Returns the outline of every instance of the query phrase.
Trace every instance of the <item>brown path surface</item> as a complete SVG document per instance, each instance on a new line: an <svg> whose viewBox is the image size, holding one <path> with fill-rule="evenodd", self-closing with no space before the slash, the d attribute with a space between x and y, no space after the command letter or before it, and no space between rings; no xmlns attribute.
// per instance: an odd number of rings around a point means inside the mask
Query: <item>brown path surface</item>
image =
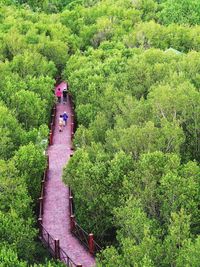
<svg viewBox="0 0 200 267"><path fill-rule="evenodd" d="M69 160L71 152L71 134L70 130L71 120L71 108L68 100L66 104L61 103L56 106L57 111L55 127L55 130L53 138L53 145L49 147L48 151L49 155L49 166L48 181L46 187L46 192L44 208L43 223L44 226L49 233L51 235L55 238L60 240L60 246L67 254L76 264L82 264L83 267L90 267L95 266L95 260L85 249L75 237L71 234L70 229L68 191L68 187L66 187L62 181L62 174L63 168ZM63 128L63 132L58 132L58 118L65 110L69 117L68 121L67 126ZM58 87L62 90L67 86L63 81Z"/></svg>

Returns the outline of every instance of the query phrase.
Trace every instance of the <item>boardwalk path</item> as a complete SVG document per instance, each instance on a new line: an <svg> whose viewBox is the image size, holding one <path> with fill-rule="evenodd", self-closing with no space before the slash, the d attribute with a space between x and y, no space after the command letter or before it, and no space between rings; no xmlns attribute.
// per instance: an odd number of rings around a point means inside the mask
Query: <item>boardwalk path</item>
<svg viewBox="0 0 200 267"><path fill-rule="evenodd" d="M45 199L43 221L43 225L52 236L60 240L60 246L76 264L82 264L83 267L90 267L95 266L95 260L85 249L74 236L73 237L70 231L69 208L69 204L68 187L66 187L62 181L62 172L63 168L69 160L71 151L71 136L70 132L71 118L71 109L69 101L67 101L67 104L57 104L57 113L56 118L55 131L53 139L53 145L49 147L48 151L49 155L49 168L48 181L46 187L46 194ZM69 116L68 125L64 128L63 132L58 132L58 119L60 114L62 114L65 110ZM67 86L63 81L58 87L62 90Z"/></svg>

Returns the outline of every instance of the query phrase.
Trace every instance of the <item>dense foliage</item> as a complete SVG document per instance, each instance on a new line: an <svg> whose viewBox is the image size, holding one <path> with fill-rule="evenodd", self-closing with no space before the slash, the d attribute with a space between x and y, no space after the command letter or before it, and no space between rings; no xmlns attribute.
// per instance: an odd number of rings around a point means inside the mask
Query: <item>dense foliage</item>
<svg viewBox="0 0 200 267"><path fill-rule="evenodd" d="M69 36L70 31L59 22L55 16L49 23L49 17L44 14L34 13L30 9L13 6L8 6L0 4L0 10L1 14L0 37L0 130L1 137L0 142L0 245L0 266L60 266L49 261L45 263L45 258L50 256L45 251L37 238L38 234L37 225L37 206L40 190L41 178L46 165L46 160L44 153L47 144L49 115L55 99L51 89L54 87L55 77L59 74L68 58L68 50L72 43ZM59 38L58 31L62 31L63 35ZM60 46L56 47L58 41ZM41 265L36 264L41 261Z"/></svg>
<svg viewBox="0 0 200 267"><path fill-rule="evenodd" d="M136 266L140 267L199 266L200 232L199 204L200 198L200 96L199 92L200 84L200 38L200 5L198 0L101 0L31 1L4 0L0 2L0 134L0 205L0 261L6 266L50 266L59 266L58 263L44 262L44 257L38 250L35 209L40 188L40 179L46 163L44 152L48 130L47 126L51 108L54 102L52 91L55 77L62 74L63 79L68 80L74 98L76 115L78 126L74 140L75 152L64 172L63 180L71 186L75 196L76 215L78 221L86 230L94 232L99 241L106 247L97 263L99 267Z"/></svg>
<svg viewBox="0 0 200 267"><path fill-rule="evenodd" d="M74 142L76 152L66 168L64 175L65 182L71 186L75 194L76 214L78 220L84 228L95 233L97 237L104 245L108 245L99 260L98 266L114 267L119 266L199 266L199 241L200 225L199 210L200 168L198 163L200 159L200 136L199 51L199 31L198 21L199 1L174 1L119 1L106 0L88 5L76 6L71 10L64 10L61 16L61 22L72 30L79 42L79 50L69 59L63 74L65 79L69 80L70 88L75 100L78 126Z"/></svg>

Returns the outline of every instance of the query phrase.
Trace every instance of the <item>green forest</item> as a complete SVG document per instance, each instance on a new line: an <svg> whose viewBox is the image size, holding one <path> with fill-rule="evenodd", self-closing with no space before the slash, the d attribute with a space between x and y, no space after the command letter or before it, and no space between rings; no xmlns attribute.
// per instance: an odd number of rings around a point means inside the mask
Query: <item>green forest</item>
<svg viewBox="0 0 200 267"><path fill-rule="evenodd" d="M76 132L73 142L75 153L64 170L63 181L71 187L74 193L77 220L84 229L94 233L103 250L97 257L97 267L200 267L200 261L200 75L200 0L194 0L18 0L0 0L0 170L0 267L55 267L64 265L53 260L38 239L37 215L42 175L47 164L44 152L48 144L50 114L55 101L53 90L57 76L68 82L75 106L76 122Z"/></svg>

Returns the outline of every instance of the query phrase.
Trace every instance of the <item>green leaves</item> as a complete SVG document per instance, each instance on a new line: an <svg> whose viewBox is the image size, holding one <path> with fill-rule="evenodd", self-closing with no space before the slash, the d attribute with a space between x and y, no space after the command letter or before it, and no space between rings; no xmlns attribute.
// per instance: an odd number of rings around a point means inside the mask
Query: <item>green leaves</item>
<svg viewBox="0 0 200 267"><path fill-rule="evenodd" d="M5 159L10 158L13 154L14 150L18 148L20 144L21 138L21 136L20 136L23 132L16 119L10 111L1 103L0 104L0 115L1 113L0 120L0 132L1 136L0 143L0 158Z"/></svg>
<svg viewBox="0 0 200 267"><path fill-rule="evenodd" d="M19 260L16 252L12 250L13 249L6 247L4 247L0 249L0 260L1 264L6 265L4 266L17 267L27 267L27 264L24 262Z"/></svg>
<svg viewBox="0 0 200 267"><path fill-rule="evenodd" d="M0 194L1 210L1 223L6 230L0 232L3 242L8 242L13 251L2 251L2 261L9 262L6 255L11 257L16 266L26 264L17 259L16 251L20 258L30 230L32 240L35 234L32 226L31 201L38 197L40 178L45 166L45 160L41 140L46 138L48 132L44 125L48 120L48 115L54 102L53 88L55 75L62 75L69 83L75 104L78 127L74 141L76 150L64 172L64 181L72 187L74 193L77 220L86 230L91 231L107 244L117 246L105 249L98 261L98 266L133 266L137 267L198 266L199 230L199 170L200 148L199 131L200 127L199 66L199 3L195 0L156 1L150 0L131 1L127 0L83 1L48 1L3 1L9 4L18 4L17 8L10 6L1 6L0 27L0 90L1 105L0 132L0 158L8 160L15 154L14 158L9 162L0 161L0 188L4 194ZM35 10L55 13L67 6L61 14L48 15L43 12L32 12L30 8L21 8L20 4L27 4ZM30 252L32 259L34 254L34 242L30 241ZM20 223L24 231L23 237L18 234ZM10 229L14 235L8 235ZM20 206L21 197L24 201Z"/></svg>
<svg viewBox="0 0 200 267"><path fill-rule="evenodd" d="M34 202L38 199L40 190L40 184L41 178L43 174L43 170L45 169L46 160L42 149L38 147L31 143L26 146L21 146L19 150L16 153L14 159L15 165L18 170L19 170L19 175L23 177L28 189L30 195L34 201Z"/></svg>
<svg viewBox="0 0 200 267"><path fill-rule="evenodd" d="M27 260L31 260L31 258L35 249L34 239L36 236L36 231L33 227L33 221L30 217L29 219L25 221L22 217L20 218L16 212L17 211L11 210L12 211L4 215L1 211L0 214L0 225L1 223L0 238L2 242L4 242L17 250L19 257Z"/></svg>
<svg viewBox="0 0 200 267"><path fill-rule="evenodd" d="M166 254L165 259L165 263L168 265L175 265L175 261L179 252L186 241L189 239L190 235L190 216L186 215L183 209L181 209L179 213L172 213L171 223L170 223L168 231L168 234L164 242L165 246L165 252Z"/></svg>
<svg viewBox="0 0 200 267"><path fill-rule="evenodd" d="M22 54L18 55L13 58L12 65L12 71L16 72L23 78L25 78L27 74L28 75L36 76L37 77L43 74L52 77L55 75L56 71L55 65L52 61L48 61L38 53L37 52L33 53L26 51Z"/></svg>
<svg viewBox="0 0 200 267"><path fill-rule="evenodd" d="M184 266L190 267L188 266L198 267L200 258L199 252L200 242L200 237L197 237L195 241L187 240L184 244L182 248L179 253L178 259L176 261L176 266L179 267L186 265Z"/></svg>
<svg viewBox="0 0 200 267"><path fill-rule="evenodd" d="M158 16L162 23L167 24L175 23L182 24L187 24L194 25L199 24L200 5L198 0L183 0L185 1L177 0L173 1L167 0L162 4L162 9Z"/></svg>
<svg viewBox="0 0 200 267"><path fill-rule="evenodd" d="M46 105L45 100L41 100L35 93L29 91L21 90L14 95L11 100L12 101L11 105L13 108L17 118L26 130L36 127L37 127L46 121L47 121L45 117L45 107Z"/></svg>
<svg viewBox="0 0 200 267"><path fill-rule="evenodd" d="M66 183L71 186L71 187L74 192L76 207L76 214L78 218L84 225L89 230L93 229L95 233L97 233L99 238L110 234L108 230L112 228L112 216L113 208L117 206L121 203L123 196L121 189L124 177L132 165L132 161L131 157L126 155L122 152L117 153L114 158L110 159L101 146L93 143L91 148L85 149L78 149L77 151L65 169L63 178Z"/></svg>
<svg viewBox="0 0 200 267"><path fill-rule="evenodd" d="M187 22L195 24L195 16L191 15L198 12L189 7L189 2L171 1L146 1L116 1L108 0L97 2L89 2L83 6L79 5L63 12L61 16L62 23L68 26L78 36L80 51L70 58L63 74L70 83L70 90L74 96L78 126L74 142L77 149L64 174L64 181L72 186L75 196L76 213L79 222L87 229L92 230L102 240L108 240L118 248L108 247L99 257L98 266L156 266L163 267L181 265L181 248L185 249L189 261L196 263L193 258L189 259L189 246L194 256L196 252L195 239L198 233L199 217L198 213L199 193L199 165L194 160L199 160L199 82L199 52L188 52L193 49L199 51L199 26L192 27L180 24ZM183 237L179 249L175 245L170 248L170 242L174 242L178 234ZM164 21L164 12L169 21ZM179 24L169 24L177 20ZM167 25L159 24L161 20Z"/></svg>

